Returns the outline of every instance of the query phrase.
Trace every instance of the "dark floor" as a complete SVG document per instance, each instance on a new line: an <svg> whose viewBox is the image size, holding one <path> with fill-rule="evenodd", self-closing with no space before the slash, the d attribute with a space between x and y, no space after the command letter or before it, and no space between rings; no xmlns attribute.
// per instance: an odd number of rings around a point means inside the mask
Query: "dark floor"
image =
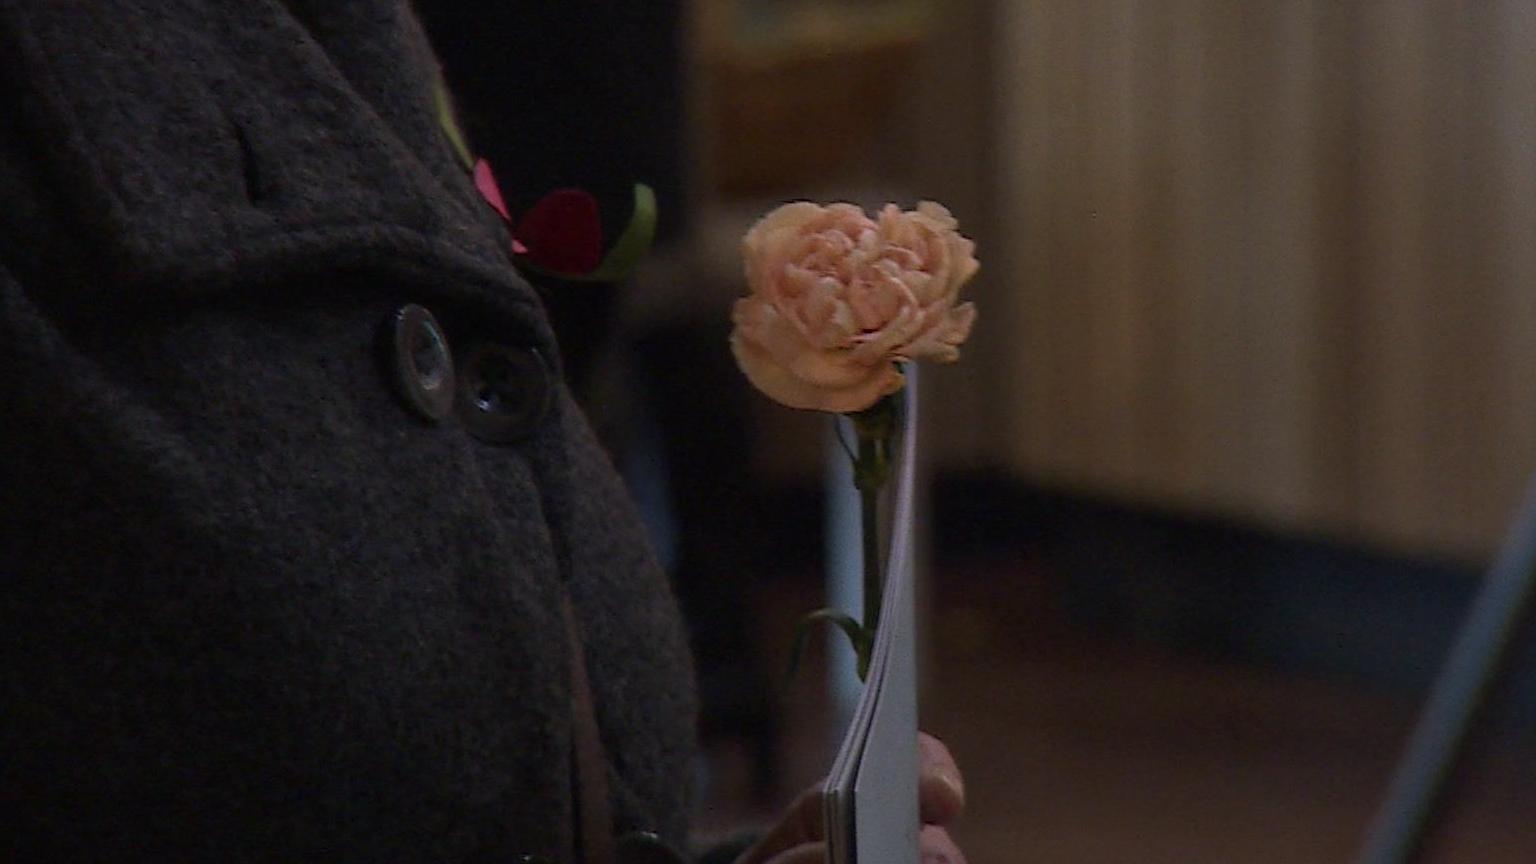
<svg viewBox="0 0 1536 864"><path fill-rule="evenodd" d="M1346 680L1266 671L1265 666L1132 642L1068 621L1060 596L1027 566L946 566L933 580L922 710L924 727L948 741L968 777L970 810L955 831L973 864L1160 864L1226 864L1230 862L1320 864L1351 861L1413 715L1412 699L1364 690ZM1526 736L1512 735L1484 747L1456 798L1458 805L1426 861L1465 864L1536 863L1536 756ZM766 806L747 802L743 752L728 745L714 748L714 781L702 822L714 830L759 818L817 779L830 759L832 732L826 723L819 667L813 662L782 699L787 718L786 781ZM762 598L764 645L787 646L794 617L818 603L815 582L804 578L778 581Z"/></svg>

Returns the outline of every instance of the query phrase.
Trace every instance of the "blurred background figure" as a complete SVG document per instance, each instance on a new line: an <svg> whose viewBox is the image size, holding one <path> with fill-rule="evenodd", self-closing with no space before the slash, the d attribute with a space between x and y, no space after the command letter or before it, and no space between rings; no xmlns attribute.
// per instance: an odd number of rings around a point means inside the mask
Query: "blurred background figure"
<svg viewBox="0 0 1536 864"><path fill-rule="evenodd" d="M978 243L984 270L970 290L982 316L961 364L927 374L925 434L932 486L924 725L949 740L967 774L973 806L957 834L974 862L1346 862L1356 849L1420 699L1536 464L1536 51L1536 8L1524 0L1348 2L1188 0L679 0L675 4L423 3L476 141L523 205L556 184L592 188L621 225L634 178L661 188L665 240L643 274L623 289L548 287L568 353L621 361L575 360L586 398L650 508L691 618L713 723L707 824L726 825L815 778L831 752L827 706L812 668L780 700L777 674L796 615L820 603L822 419L767 405L736 375L726 345L729 302L743 289L736 243L756 216L786 198L946 202ZM1481 863L1536 861L1535 671L1527 648L1426 860ZM559 16L527 31L568 33L568 44L518 42L528 16ZM526 151L557 163L518 163Z"/></svg>

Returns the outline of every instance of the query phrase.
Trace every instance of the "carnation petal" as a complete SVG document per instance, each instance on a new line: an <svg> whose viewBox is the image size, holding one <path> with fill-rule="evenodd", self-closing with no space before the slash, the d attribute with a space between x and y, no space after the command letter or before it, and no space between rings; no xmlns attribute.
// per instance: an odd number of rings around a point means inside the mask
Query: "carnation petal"
<svg viewBox="0 0 1536 864"><path fill-rule="evenodd" d="M958 229L958 222L947 207L938 202L926 200L919 203L915 212L920 216L935 223L942 230L952 231Z"/></svg>
<svg viewBox="0 0 1536 864"><path fill-rule="evenodd" d="M974 241L956 234L950 241L950 261L959 263L956 267L952 283L956 290L970 280L979 270L980 265L974 254L975 246Z"/></svg>
<svg viewBox="0 0 1536 864"><path fill-rule="evenodd" d="M732 350L739 366L752 384L771 399L792 408L842 413L848 413L868 408L884 396L899 390L904 383L900 372L890 363L867 369L844 386L824 387L801 378L774 362L770 355L737 332L731 339Z"/></svg>
<svg viewBox="0 0 1536 864"><path fill-rule="evenodd" d="M787 226L792 227L807 224L826 212L826 207L807 201L796 201L784 204L764 215L750 228L744 238L745 251L749 254L761 246L763 239L772 233Z"/></svg>
<svg viewBox="0 0 1536 864"><path fill-rule="evenodd" d="M754 297L739 299L733 309L733 318L736 328L733 338L740 336L775 358L782 365L788 364L794 356L807 350L808 346L795 323L784 317L774 306Z"/></svg>
<svg viewBox="0 0 1536 864"><path fill-rule="evenodd" d="M808 351L797 356L785 367L797 377L815 386L830 389L842 389L854 386L869 375L869 370L877 367L879 363L871 364L854 361L851 351L844 350L830 351Z"/></svg>
<svg viewBox="0 0 1536 864"><path fill-rule="evenodd" d="M909 306L904 308L883 330L871 334L855 347L852 353L852 360L864 365L870 365L903 352L907 344L922 333L929 318L923 310Z"/></svg>
<svg viewBox="0 0 1536 864"><path fill-rule="evenodd" d="M958 346L967 340L975 321L977 312L973 303L967 302L945 312L941 322L908 345L902 353L903 357L946 363L953 362L959 358Z"/></svg>

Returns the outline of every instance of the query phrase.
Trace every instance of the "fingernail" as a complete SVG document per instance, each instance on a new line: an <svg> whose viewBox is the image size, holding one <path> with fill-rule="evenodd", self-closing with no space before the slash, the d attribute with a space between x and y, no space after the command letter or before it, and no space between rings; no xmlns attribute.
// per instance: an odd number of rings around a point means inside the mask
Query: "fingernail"
<svg viewBox="0 0 1536 864"><path fill-rule="evenodd" d="M946 855L942 853L929 853L922 856L922 864L951 864L951 859Z"/></svg>
<svg viewBox="0 0 1536 864"><path fill-rule="evenodd" d="M948 789L963 806L965 799L965 793L963 783L958 775L950 771L939 771L936 775L940 782L944 784Z"/></svg>

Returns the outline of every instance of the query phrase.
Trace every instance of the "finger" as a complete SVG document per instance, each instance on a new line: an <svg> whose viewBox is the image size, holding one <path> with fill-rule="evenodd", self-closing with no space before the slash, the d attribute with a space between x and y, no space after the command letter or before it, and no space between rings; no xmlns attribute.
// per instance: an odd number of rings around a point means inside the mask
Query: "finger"
<svg viewBox="0 0 1536 864"><path fill-rule="evenodd" d="M919 837L920 859L923 864L967 864L964 855L945 829L934 825L922 827Z"/></svg>
<svg viewBox="0 0 1536 864"><path fill-rule="evenodd" d="M736 864L765 864L770 861L779 864L776 855L806 844L817 844L824 839L823 796L820 787L812 787L799 795L776 825L768 833L737 860Z"/></svg>
<svg viewBox="0 0 1536 864"><path fill-rule="evenodd" d="M813 842L798 845L771 858L767 864L824 864L827 855L825 843Z"/></svg>
<svg viewBox="0 0 1536 864"><path fill-rule="evenodd" d="M921 818L924 823L941 825L950 823L959 817L964 808L965 802L964 782L960 771L948 749L940 740L921 732L918 739L920 779L919 790Z"/></svg>

